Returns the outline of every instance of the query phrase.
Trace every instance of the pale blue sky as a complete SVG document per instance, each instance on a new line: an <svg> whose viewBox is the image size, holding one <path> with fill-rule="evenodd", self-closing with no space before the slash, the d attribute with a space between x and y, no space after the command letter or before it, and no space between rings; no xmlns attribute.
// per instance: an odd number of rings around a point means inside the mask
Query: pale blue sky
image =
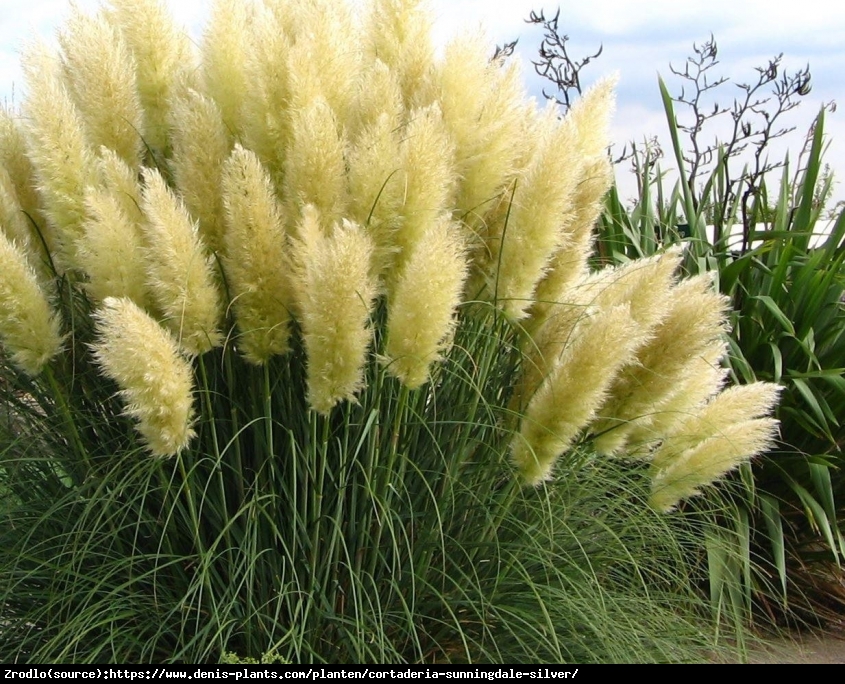
<svg viewBox="0 0 845 684"><path fill-rule="evenodd" d="M718 41L721 73L737 81L755 79L754 66L765 65L772 56L784 52L783 66L791 72L810 64L814 89L787 121L805 130L823 102L837 100L845 108L845 4L814 0L802 0L801 4L758 0L696 0L680 3L675 0L591 0L591 2L562 2L560 28L569 35L572 56L587 55L603 43L604 54L583 72L588 83L611 71L619 71L618 104L612 134L619 147L627 141L657 134L666 141L666 125L657 87L658 72L673 85L667 64L682 65L694 42L702 43L713 33ZM535 56L541 33L523 23L530 11L544 9L550 17L559 5L538 0L429 0L436 20L436 36L439 43L481 23L495 43L520 37L519 53L525 61L524 72L531 91L540 94L540 80L532 77L531 58ZM50 37L67 11L69 0L0 0L0 100L11 98L13 86L20 100L21 76L18 63L20 46L28 36ZM832 140L827 160L845 181L845 113L841 110L828 117L827 130ZM177 20L196 36L201 31L209 0L166 0ZM730 100L737 88L723 85L722 101ZM99 6L98 0L76 0L84 10ZM790 149L797 153L801 142L797 131L790 139ZM840 181L835 196L845 197L845 183ZM784 145L774 151L776 156L783 155ZM626 172L619 173L624 188Z"/></svg>

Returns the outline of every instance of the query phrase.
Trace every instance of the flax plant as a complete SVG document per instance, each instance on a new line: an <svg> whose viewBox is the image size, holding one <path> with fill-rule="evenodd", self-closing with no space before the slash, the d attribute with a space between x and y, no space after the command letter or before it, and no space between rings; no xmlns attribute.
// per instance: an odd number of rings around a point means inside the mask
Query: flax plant
<svg viewBox="0 0 845 684"><path fill-rule="evenodd" d="M713 643L685 551L702 548L702 537L682 516L663 515L766 445L771 437L773 392L761 385L753 395L720 394L725 305L704 278L685 282L677 272L679 250L598 273L588 272L591 224L606 178L602 161L613 83L601 85L564 120L526 99L514 65L489 60L483 39L455 42L438 58L429 35L430 22L415 0L374 0L366 16L321 0L265 0L250 7L219 0L197 55L157 0L114 0L94 19L75 12L54 56L44 49L29 56L25 118L0 117L0 399L0 659L33 662L200 662L273 656L289 662L673 662L701 660ZM634 429L654 431L653 441L628 449Z"/></svg>

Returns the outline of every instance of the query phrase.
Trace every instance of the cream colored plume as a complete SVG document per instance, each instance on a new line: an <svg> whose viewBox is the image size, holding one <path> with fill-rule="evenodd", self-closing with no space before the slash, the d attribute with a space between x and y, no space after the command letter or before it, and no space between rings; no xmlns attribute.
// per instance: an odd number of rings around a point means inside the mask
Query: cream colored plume
<svg viewBox="0 0 845 684"><path fill-rule="evenodd" d="M154 151L166 151L168 147L168 128L172 97L182 83L190 83L195 76L196 66L192 49L187 35L176 27L161 0L109 0L109 7L105 12L108 21L119 30L135 62L137 88L146 119L145 126L145 141Z"/></svg>
<svg viewBox="0 0 845 684"><path fill-rule="evenodd" d="M378 59L385 63L398 77L405 105L408 110L429 105L435 96L433 78L434 47L431 38L432 19L424 9L422 0L372 0L370 13L371 23L366 47L371 59Z"/></svg>
<svg viewBox="0 0 845 684"><path fill-rule="evenodd" d="M508 202L506 213L490 237L491 267L490 286L496 299L511 318L518 320L525 318L534 301L536 287L548 268L550 260L564 243L564 231L572 219L572 201L582 169L582 160L575 152L577 143L573 126L558 121L554 110L550 108L543 117L534 152L528 166L515 179L513 192L502 201Z"/></svg>
<svg viewBox="0 0 845 684"><path fill-rule="evenodd" d="M298 314L308 359L308 397L311 408L326 415L340 401L351 400L364 383L363 373L372 336L369 319L376 292L376 285L370 274L370 261L373 251L372 241L360 227L347 221L333 228L330 235L324 232L316 209L310 205L305 207L294 244L295 274L295 288Z"/></svg>
<svg viewBox="0 0 845 684"><path fill-rule="evenodd" d="M141 210L142 197L137 171L130 167L115 153L111 150L101 147L98 162L101 189L109 194L125 214L139 228L144 217Z"/></svg>
<svg viewBox="0 0 845 684"><path fill-rule="evenodd" d="M455 207L457 217L473 226L494 207L508 177L514 173L517 154L522 141L522 127L525 114L525 96L517 61L505 67L490 60L490 43L480 34L469 34L453 40L447 45L438 76L439 100L445 124L455 147L455 162L457 174L460 179Z"/></svg>
<svg viewBox="0 0 845 684"><path fill-rule="evenodd" d="M386 117L393 129L398 129L402 121L404 110L401 90L396 76L385 63L377 59L363 69L350 116L346 123L347 132L350 140L357 144L362 133L371 127L376 126L382 117Z"/></svg>
<svg viewBox="0 0 845 684"><path fill-rule="evenodd" d="M684 451L662 467L653 467L651 494L649 504L659 511L667 512L675 508L681 499L699 495L702 487L712 483L754 456L770 448L774 442L774 436L778 423L774 418L759 418L732 423L720 429L694 446Z"/></svg>
<svg viewBox="0 0 845 684"><path fill-rule="evenodd" d="M220 110L216 104L193 89L188 89L172 99L171 114L172 155L171 165L176 186L183 201L193 217L198 221L200 234L208 248L213 252L220 253L222 248L224 222L222 203L220 196L221 171L232 147L231 137L225 126Z"/></svg>
<svg viewBox="0 0 845 684"><path fill-rule="evenodd" d="M59 66L55 58L42 46L36 46L25 55L23 63L29 87L24 112L30 159L34 166L37 186L49 225L42 227L51 250L59 259L61 268L76 268L76 244L82 233L86 210L84 200L86 188L97 183L95 157L86 135L80 114L59 77Z"/></svg>
<svg viewBox="0 0 845 684"><path fill-rule="evenodd" d="M650 339L637 351L636 362L623 370L613 388L610 401L602 411L603 422L596 426L596 432L617 428L606 432L596 442L597 449L605 453L611 453L624 445L627 429L624 425L630 421L648 417L663 409L665 400L682 384L690 373L702 370L693 362L718 341L726 329L727 299L714 290L711 277L706 274L683 281L671 289L667 295L670 305L664 317L651 331Z"/></svg>
<svg viewBox="0 0 845 684"><path fill-rule="evenodd" d="M203 36L201 48L202 71L205 91L218 106L225 126L230 135L237 137L242 130L242 113L248 89L249 76L247 62L254 26L253 22L255 13L253 5L242 0L215 0Z"/></svg>
<svg viewBox="0 0 845 684"><path fill-rule="evenodd" d="M547 272L537 286L532 315L539 322L556 303L566 299L568 290L573 287L589 273L588 261L593 249L595 225L603 209L603 199L613 182L613 166L605 154L586 162L572 200L572 219L565 229L562 246L551 258Z"/></svg>
<svg viewBox="0 0 845 684"><path fill-rule="evenodd" d="M452 204L456 178L453 163L454 150L443 121L439 105L432 106L412 111L400 145L401 175L403 204L399 211L400 223L393 242L399 251L399 264L404 261L425 232Z"/></svg>
<svg viewBox="0 0 845 684"><path fill-rule="evenodd" d="M366 228L373 237L377 251L375 269L380 272L386 269L394 257L395 233L401 223L400 211L404 200L405 185L401 165L399 135L393 118L387 113L380 115L376 121L364 129L350 149L348 159L349 217Z"/></svg>
<svg viewBox="0 0 845 684"><path fill-rule="evenodd" d="M626 304L598 313L588 321L578 326L577 333L548 377L532 397L525 411L518 434L514 436L511 448L513 461L525 483L538 485L551 477L552 469L559 456L568 450L581 431L594 419L619 368L630 361L635 350L642 340L642 333L631 317L630 306Z"/></svg>
<svg viewBox="0 0 845 684"><path fill-rule="evenodd" d="M387 370L412 390L428 381L431 365L439 360L451 341L456 322L456 314L467 273L467 264L458 229L448 216L444 216L427 230L406 260L393 291L388 310L386 356Z"/></svg>
<svg viewBox="0 0 845 684"><path fill-rule="evenodd" d="M665 436L661 445L652 455L652 464L654 469L666 468L679 459L685 451L710 438L721 433L728 427L737 423L768 416L776 406L782 387L772 383L757 382L747 385L732 386L715 396L705 405L680 417Z"/></svg>
<svg viewBox="0 0 845 684"><path fill-rule="evenodd" d="M125 413L137 422L136 428L153 456L165 457L177 455L186 448L194 435L193 376L191 366L182 354L172 336L152 318L128 298L105 298L102 307L94 314L97 323L98 339L92 347L95 359L106 375L117 383L126 406Z"/></svg>
<svg viewBox="0 0 845 684"><path fill-rule="evenodd" d="M721 363L727 352L727 344L722 340L714 340L700 355L690 361L688 371L679 379L674 388L662 399L654 400L650 411L634 420L627 436L627 456L645 457L662 441L663 437L676 431L679 424L698 411L721 390L729 372Z"/></svg>
<svg viewBox="0 0 845 684"><path fill-rule="evenodd" d="M615 108L615 89L619 79L619 74L612 74L602 78L589 88L579 99L575 101L566 116L566 120L577 130L578 152L586 159L591 159L598 156L606 157L610 138L609 132L611 118Z"/></svg>
<svg viewBox="0 0 845 684"><path fill-rule="evenodd" d="M221 338L218 328L222 313L220 296L216 286L212 260L199 236L197 226L191 219L184 206L167 187L158 170L143 169L143 177L145 182L142 205L146 218L143 228L145 238L149 287L156 305L164 315L166 324L186 351L191 354L201 354L220 344Z"/></svg>
<svg viewBox="0 0 845 684"><path fill-rule="evenodd" d="M314 205L327 226L342 220L348 201L345 171L344 149L345 145L334 113L326 100L321 97L317 97L307 105L293 112L291 119L291 143L285 163L285 187L283 195L290 204L290 214L297 217L305 205Z"/></svg>
<svg viewBox="0 0 845 684"><path fill-rule="evenodd" d="M293 97L290 72L287 68L292 41L282 20L271 10L260 4L253 9L256 13L252 38L245 46L246 54L245 68L247 80L247 91L242 103L244 143L256 153L270 171L277 189L282 189L287 152L291 144L290 102ZM289 12L289 3L283 3Z"/></svg>
<svg viewBox="0 0 845 684"><path fill-rule="evenodd" d="M355 89L360 80L361 58L361 28L354 20L352 9L349 3L332 0L301 0L293 5L299 29L291 48L288 63L292 88L292 104L295 109L308 106L315 98L320 97L326 102L342 127L351 116L351 106L356 96Z"/></svg>
<svg viewBox="0 0 845 684"><path fill-rule="evenodd" d="M41 260L42 254L40 242L31 227L31 223L20 204L15 186L8 171L0 164L0 231L3 231L8 239L16 244L31 260L33 266Z"/></svg>
<svg viewBox="0 0 845 684"><path fill-rule="evenodd" d="M36 188L35 171L31 160L28 155L28 147L24 131L22 119L4 106L0 104L0 167L5 168L14 187L17 199L21 209L39 226L45 223L41 210L39 197Z"/></svg>
<svg viewBox="0 0 845 684"><path fill-rule="evenodd" d="M34 376L40 373L46 363L59 353L62 347L61 323L58 314L52 310L38 282L35 272L29 264L23 251L6 237L5 233L0 228L0 339L14 364L28 374Z"/></svg>
<svg viewBox="0 0 845 684"><path fill-rule="evenodd" d="M227 223L224 238L225 253L224 265L236 320L240 333L237 345L249 361L257 364L264 363L273 355L288 351L290 310L293 303L290 260L281 207L275 197L271 180L254 153L237 145L224 166L222 188Z"/></svg>
<svg viewBox="0 0 845 684"><path fill-rule="evenodd" d="M141 236L136 220L126 214L120 200L106 189L93 188L87 193L86 202L89 217L84 224L84 233L79 242L78 255L80 266L89 278L85 288L94 301L102 301L107 297L127 297L144 309L150 306L146 277L146 265L143 254Z"/></svg>
<svg viewBox="0 0 845 684"><path fill-rule="evenodd" d="M59 32L64 80L84 123L89 141L94 147L104 146L114 151L131 167L138 170L143 153L144 121L135 76L135 64L127 47L117 30L101 15L88 16L75 7L65 28Z"/></svg>

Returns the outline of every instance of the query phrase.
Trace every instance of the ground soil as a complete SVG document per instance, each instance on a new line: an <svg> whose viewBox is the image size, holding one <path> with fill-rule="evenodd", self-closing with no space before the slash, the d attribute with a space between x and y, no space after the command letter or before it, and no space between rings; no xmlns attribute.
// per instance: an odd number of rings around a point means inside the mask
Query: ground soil
<svg viewBox="0 0 845 684"><path fill-rule="evenodd" d="M840 624L829 625L825 631L811 632L795 632L761 640L749 649L748 664L845 664L845 620Z"/></svg>

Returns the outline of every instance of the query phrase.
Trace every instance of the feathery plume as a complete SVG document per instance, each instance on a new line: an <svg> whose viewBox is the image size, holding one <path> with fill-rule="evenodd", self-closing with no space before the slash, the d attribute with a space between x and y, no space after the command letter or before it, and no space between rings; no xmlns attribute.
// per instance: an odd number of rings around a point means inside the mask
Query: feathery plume
<svg viewBox="0 0 845 684"><path fill-rule="evenodd" d="M576 145L574 128L565 122L559 123L554 111L550 107L542 122L543 129L538 135L537 146L528 167L516 178L514 192L505 201L509 202L508 210L489 245L492 257L493 272L491 278L495 296L506 313L515 320L525 318L533 301L536 287L548 267L551 256L562 246L565 226L572 220L571 203L581 171L581 160L572 151Z"/></svg>
<svg viewBox="0 0 845 684"><path fill-rule="evenodd" d="M402 170L400 178L403 183L403 204L400 210L400 225L395 234L395 243L399 253L399 266L427 229L448 209L455 185L453 158L454 151L443 122L439 106L435 104L428 107L411 112L409 123L406 127L400 147L401 166Z"/></svg>
<svg viewBox="0 0 845 684"><path fill-rule="evenodd" d="M28 147L21 119L13 115L4 105L0 104L0 167L5 168L14 187L21 210L27 214L34 222L40 226L44 225L45 221L41 211L40 203L36 187L35 170L28 154Z"/></svg>
<svg viewBox="0 0 845 684"><path fill-rule="evenodd" d="M9 240L17 244L22 251L35 260L40 260L40 246L36 241L37 237L32 234L31 224L20 205L16 189L8 171L0 164L0 228L6 235Z"/></svg>
<svg viewBox="0 0 845 684"><path fill-rule="evenodd" d="M231 142L220 111L216 104L193 89L188 89L173 98L171 109L171 141L172 147L171 166L176 187L187 208L198 221L200 234L208 248L213 252L219 253L222 247L223 231L223 214L219 190L222 167L230 152Z"/></svg>
<svg viewBox="0 0 845 684"><path fill-rule="evenodd" d="M305 0L296 6L297 22L302 29L298 31L290 52L288 66L291 78L294 109L309 105L318 96L326 102L342 127L350 117L351 105L355 98L355 88L360 79L361 51L357 38L362 30L355 25L349 3L332 0Z"/></svg>
<svg viewBox="0 0 845 684"><path fill-rule="evenodd" d="M431 39L432 17L423 9L421 0L375 0L371 10L371 26L368 32L369 42L367 47L372 59L379 59L397 74L406 108L410 110L430 104L434 96L431 73L434 56L434 49Z"/></svg>
<svg viewBox="0 0 845 684"><path fill-rule="evenodd" d="M375 122L364 130L350 148L348 159L349 217L365 227L374 240L376 251L374 267L377 273L386 270L394 256L395 246L395 233L400 223L400 212L404 199L404 182L399 155L399 143L396 126L389 114L382 114Z"/></svg>
<svg viewBox="0 0 845 684"><path fill-rule="evenodd" d="M261 161L270 171L277 189L283 188L284 167L291 138L290 105L293 96L290 71L286 68L289 58L292 40L276 13L262 4L255 7L254 34L245 47L247 51L245 65L247 76L247 87L246 96L242 103L244 140L247 146L258 154ZM289 12L289 3L284 3Z"/></svg>
<svg viewBox="0 0 845 684"><path fill-rule="evenodd" d="M467 273L467 263L456 225L445 215L426 231L407 259L395 286L388 313L386 354L389 372L400 379L409 389L415 389L427 381L431 365L440 359L443 351L448 347L456 324L455 315Z"/></svg>
<svg viewBox="0 0 845 684"><path fill-rule="evenodd" d="M249 362L258 364L265 363L272 355L286 352L288 348L290 310L293 297L289 274L290 268L281 208L275 197L271 180L254 153L237 145L222 170L222 188L227 224L224 240L225 249L224 266L233 300L232 304L240 334L238 345Z"/></svg>
<svg viewBox="0 0 845 684"><path fill-rule="evenodd" d="M455 166L460 181L456 201L456 216L473 226L492 208L508 177L514 173L524 113L524 95L517 63L504 67L489 59L490 46L481 34L454 40L447 45L439 75L439 100L445 124L455 145Z"/></svg>
<svg viewBox="0 0 845 684"><path fill-rule="evenodd" d="M217 103L225 126L231 136L237 137L241 128L241 114L248 86L247 56L251 38L250 30L254 28L253 21L253 8L242 0L216 0L213 4L210 17L203 34L201 53L203 80L206 93Z"/></svg>
<svg viewBox="0 0 845 684"><path fill-rule="evenodd" d="M613 168L607 153L610 119L615 106L614 89L619 77L614 75L602 79L587 91L574 104L567 114L565 122L574 129L575 148L571 152L582 161L580 176L572 198L571 219L565 229L565 235L560 247L552 257L544 277L537 286L536 301L532 311L533 316L540 319L547 314L549 304L561 300L567 290L588 273L587 263L593 243L593 228L602 210L602 199L613 183Z"/></svg>
<svg viewBox="0 0 845 684"><path fill-rule="evenodd" d="M350 140L357 144L360 136L372 126L377 126L382 117L386 117L393 129L399 129L404 111L400 87L395 74L384 63L377 59L363 70L359 86L355 95L355 101L346 125Z"/></svg>
<svg viewBox="0 0 845 684"><path fill-rule="evenodd" d="M168 129L171 98L181 81L190 82L195 66L190 44L186 35L175 27L161 0L109 0L110 7L105 12L105 16L120 32L134 59L136 70L136 80L139 97L146 116L145 134L148 145L155 150L163 151L168 149Z"/></svg>
<svg viewBox="0 0 845 684"><path fill-rule="evenodd" d="M290 214L297 217L304 206L311 204L316 208L326 226L340 221L344 214L348 199L345 174L344 141L340 134L339 125L334 113L326 100L321 97L317 97L307 105L293 112L291 119L291 143L285 163L285 196L291 203Z"/></svg>
<svg viewBox="0 0 845 684"><path fill-rule="evenodd" d="M732 386L719 393L703 406L694 412L685 413L664 438L662 443L652 456L653 469L668 467L686 451L714 435L722 433L727 427L740 422L764 417L770 414L776 405L782 387L772 383L757 382L747 385Z"/></svg>
<svg viewBox="0 0 845 684"><path fill-rule="evenodd" d="M91 188L87 194L86 201L89 216L84 225L84 233L79 242L78 253L79 261L89 280L85 288L94 300L101 301L108 297L124 297L130 299L142 308L149 308L149 299L146 278L146 265L143 258L141 238L136 221L126 215L119 199L107 190Z"/></svg>
<svg viewBox="0 0 845 684"><path fill-rule="evenodd" d="M587 90L573 105L568 112L566 118L570 124L577 130L576 134L579 154L588 160L597 157L607 157L607 150L609 138L610 120L615 108L615 88L619 79L618 74L612 74L602 78Z"/></svg>
<svg viewBox="0 0 845 684"><path fill-rule="evenodd" d="M371 240L360 227L347 221L335 227L330 236L322 230L319 214L313 206L307 205L298 227L298 237L294 242L295 275L294 284L304 343L308 357L308 400L314 411L326 414L340 401L353 399L363 382L363 370L372 335L368 322L376 292L375 284L370 274L370 260L373 249Z"/></svg>
<svg viewBox="0 0 845 684"><path fill-rule="evenodd" d="M141 210L142 196L137 171L128 165L114 152L105 147L101 147L98 162L101 189L109 194L123 212L139 228L144 216Z"/></svg>
<svg viewBox="0 0 845 684"><path fill-rule="evenodd" d="M733 423L721 429L691 448L684 451L664 467L653 467L650 505L658 511L668 512L675 508L681 499L699 495L702 487L712 483L757 454L771 448L778 422L770 418L758 418Z"/></svg>
<svg viewBox="0 0 845 684"><path fill-rule="evenodd" d="M144 122L140 99L136 85L135 66L128 49L118 31L101 16L84 15L79 9L74 8L64 30L59 32L59 40L62 50L62 61L64 81L85 125L89 142L95 147L104 146L115 151L130 167L137 169L140 165L143 149Z"/></svg>
<svg viewBox="0 0 845 684"><path fill-rule="evenodd" d="M147 256L148 284L156 304L164 315L166 324L189 354L201 354L220 344L221 338L218 327L222 312L220 298L216 287L212 262L198 234L198 230L184 206L172 193L157 170L143 169L143 177L145 182L142 205L147 220L143 225Z"/></svg>
<svg viewBox="0 0 845 684"><path fill-rule="evenodd" d="M623 445L630 421L653 415L690 372L701 370L692 362L720 338L726 327L727 299L713 290L711 276L706 274L683 281L669 291L667 297L670 305L663 320L652 329L650 339L637 351L636 362L625 368L612 389L613 399L601 412L605 421L596 427L595 432L616 429L604 433L597 441L597 447L604 453L611 453Z"/></svg>
<svg viewBox="0 0 845 684"><path fill-rule="evenodd" d="M561 248L551 257L547 271L537 286L534 304L532 308L532 317L541 320L547 313L549 307L565 298L567 290L589 273L588 260L592 251L594 236L594 228L603 208L603 198L613 183L613 167L606 154L584 161L583 169L572 199L572 219L565 228Z"/></svg>
<svg viewBox="0 0 845 684"><path fill-rule="evenodd" d="M678 380L674 389L663 398L654 400L652 411L633 420L627 439L629 456L647 457L666 435L677 431L677 427L691 414L697 412L720 391L724 384L729 371L720 364L727 353L727 344L721 340L714 340L702 351L701 355L690 360L687 370Z"/></svg>
<svg viewBox="0 0 845 684"><path fill-rule="evenodd" d="M538 330L529 332L524 335L522 345L523 358L519 380L514 389L509 408L518 413L522 413L527 403L548 377L558 363L564 351L575 339L576 331L581 324L589 321L596 316L599 310L584 300L574 297L568 302L557 306Z"/></svg>
<svg viewBox="0 0 845 684"><path fill-rule="evenodd" d="M6 237L0 229L0 319L0 339L7 350L13 363L32 377L39 374L46 363L60 352L62 347L61 324L58 314L52 311L47 299L39 286L35 272L29 264L23 251Z"/></svg>
<svg viewBox="0 0 845 684"><path fill-rule="evenodd" d="M24 111L29 143L29 155L35 169L38 189L50 227L45 233L49 248L57 256L63 268L76 268L76 242L82 234L85 215L84 195L87 187L96 184L97 176L93 153L89 145L79 112L59 78L59 68L54 57L41 46L35 46L25 57L23 62L29 86L29 93L24 105Z"/></svg>
<svg viewBox="0 0 845 684"><path fill-rule="evenodd" d="M126 406L125 413L137 421L136 427L152 455L160 457L178 455L188 444L195 434L192 428L194 414L192 394L193 376L190 364L180 353L175 340L158 323L129 299L108 297L95 315L99 338L92 347L95 359L106 375L117 383Z"/></svg>
<svg viewBox="0 0 845 684"><path fill-rule="evenodd" d="M550 478L552 469L558 457L568 449L578 435L594 418L618 369L630 360L643 335L630 315L630 307L626 304L601 312L579 326L577 336L564 351L557 365L529 402L522 420L519 434L515 436L511 446L512 461L527 484L537 485Z"/></svg>

